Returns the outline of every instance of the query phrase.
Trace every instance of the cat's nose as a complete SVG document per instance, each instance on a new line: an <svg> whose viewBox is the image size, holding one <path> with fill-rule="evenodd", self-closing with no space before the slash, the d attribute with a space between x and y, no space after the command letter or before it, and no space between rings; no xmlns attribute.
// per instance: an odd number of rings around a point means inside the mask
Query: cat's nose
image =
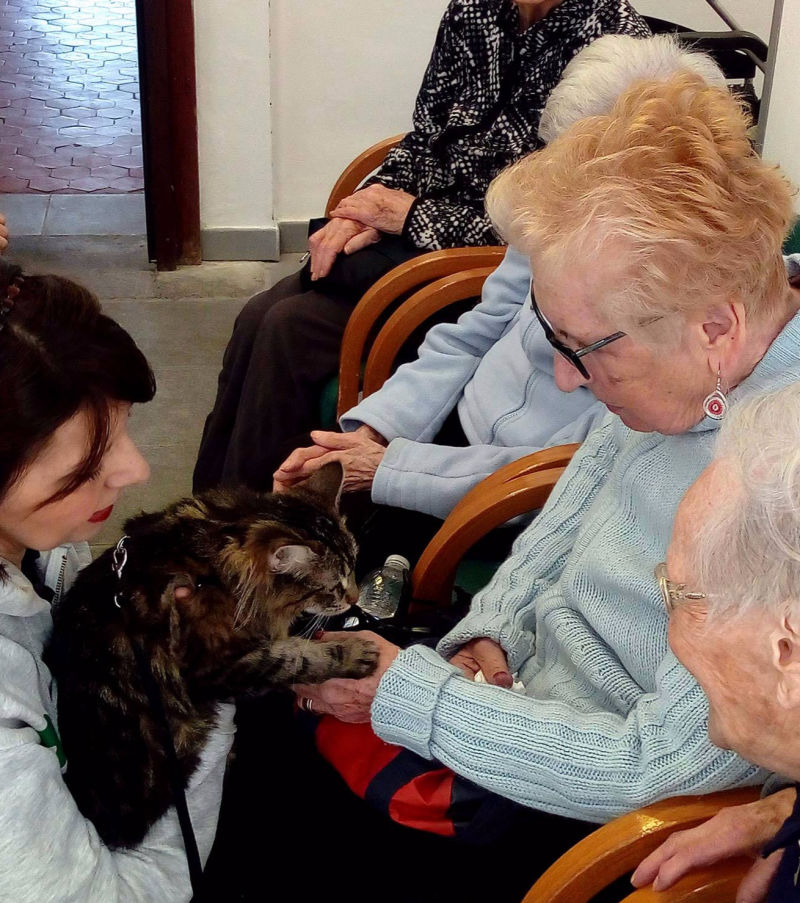
<svg viewBox="0 0 800 903"><path fill-rule="evenodd" d="M349 604L354 605L358 601L359 595L359 589L355 579L351 579L344 583L345 599Z"/></svg>

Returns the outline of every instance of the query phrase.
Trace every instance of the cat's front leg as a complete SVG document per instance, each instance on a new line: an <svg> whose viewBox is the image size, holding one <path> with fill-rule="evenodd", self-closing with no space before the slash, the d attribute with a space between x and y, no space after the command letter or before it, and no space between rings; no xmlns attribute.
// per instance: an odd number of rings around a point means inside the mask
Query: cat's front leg
<svg viewBox="0 0 800 903"><path fill-rule="evenodd" d="M312 640L296 637L275 641L268 641L243 655L218 675L219 684L224 691L233 696L261 692L271 687L289 686L294 683L320 683L332 678L364 678L376 670L379 652L376 646L368 640L353 635L334 640Z"/></svg>
<svg viewBox="0 0 800 903"><path fill-rule="evenodd" d="M281 643L292 648L298 647L300 655L299 667L292 676L292 683L319 683L332 678L350 678L359 679L373 674L377 667L379 652L377 647L370 641L354 635L350 635L331 640L310 641L313 654L309 656L309 641L298 638L289 638Z"/></svg>

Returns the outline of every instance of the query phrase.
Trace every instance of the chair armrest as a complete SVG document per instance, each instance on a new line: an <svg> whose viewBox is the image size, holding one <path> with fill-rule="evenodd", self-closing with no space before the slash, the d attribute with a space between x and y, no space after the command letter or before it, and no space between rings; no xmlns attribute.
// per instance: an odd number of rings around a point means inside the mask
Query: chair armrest
<svg viewBox="0 0 800 903"><path fill-rule="evenodd" d="M523 903L585 903L610 883L633 869L675 830L692 828L716 814L721 808L753 802L759 798L758 788L741 788L701 796L679 797L664 800L627 814L597 829L565 853L541 876L524 898ZM657 896L633 898L639 901L668 899Z"/></svg>
<svg viewBox="0 0 800 903"><path fill-rule="evenodd" d="M337 415L341 415L358 403L360 370L366 344L375 324L383 313L401 298L422 285L459 271L464 270L499 265L507 249L497 246L446 249L425 253L397 266L375 283L362 297L349 318L343 338L340 359Z"/></svg>
<svg viewBox="0 0 800 903"><path fill-rule="evenodd" d="M642 888L625 897L621 903L734 903L738 888L746 873L753 864L753 860L742 857L738 857L720 862L711 867L691 872L682 878L666 891L654 891L652 887Z"/></svg>
<svg viewBox="0 0 800 903"><path fill-rule="evenodd" d="M481 488L487 490L493 487L511 483L518 478L523 476L552 468L565 468L580 447L580 443L572 443L552 447L524 456L503 466L483 480L476 489Z"/></svg>
<svg viewBox="0 0 800 903"><path fill-rule="evenodd" d="M330 216L331 211L346 197L352 194L367 177L381 165L389 151L394 147L405 137L405 132L383 140L369 147L352 161L345 169L339 177L332 190L325 207L325 215Z"/></svg>
<svg viewBox="0 0 800 903"><path fill-rule="evenodd" d="M413 598L432 602L445 607L450 603L452 588L459 562L472 546L487 533L519 515L542 507L558 479L564 471L564 467L551 468L523 475L513 482L496 485L485 489L482 483L469 492L452 511L424 551L412 573L411 584Z"/></svg>
<svg viewBox="0 0 800 903"><path fill-rule="evenodd" d="M479 539L516 516L542 507L580 444L575 443L548 448L523 457L506 465L487 477L465 495L452 510L421 556L411 575L412 597L445 606L449 603L456 572L461 559Z"/></svg>
<svg viewBox="0 0 800 903"><path fill-rule="evenodd" d="M363 398L378 390L389 377L398 353L414 331L436 313L455 303L480 296L484 281L496 269L490 266L456 273L436 280L413 294L402 303L389 318L376 337L369 352L363 378Z"/></svg>

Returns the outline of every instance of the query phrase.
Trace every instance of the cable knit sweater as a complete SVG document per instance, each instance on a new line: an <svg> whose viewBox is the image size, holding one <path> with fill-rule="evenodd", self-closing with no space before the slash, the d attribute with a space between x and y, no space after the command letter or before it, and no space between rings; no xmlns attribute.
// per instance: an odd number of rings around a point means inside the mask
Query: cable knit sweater
<svg viewBox="0 0 800 903"><path fill-rule="evenodd" d="M539 517L520 535L510 556L488 587L476 596L471 612L440 644L437 652L419 645L403 651L382 678L372 708L373 728L383 739L438 760L472 781L530 807L600 823L634 808L670 795L707 792L736 785L762 783L766 773L731 752L717 749L707 737L707 703L699 686L667 648L667 617L653 573L654 566L664 559L675 511L685 491L711 460L717 424L707 418L680 436L633 432L611 413L582 445ZM468 680L445 659L468 640L486 635L506 649L511 668L527 686L525 695ZM786 325L753 373L730 395L732 401L800 380L800 313Z"/></svg>

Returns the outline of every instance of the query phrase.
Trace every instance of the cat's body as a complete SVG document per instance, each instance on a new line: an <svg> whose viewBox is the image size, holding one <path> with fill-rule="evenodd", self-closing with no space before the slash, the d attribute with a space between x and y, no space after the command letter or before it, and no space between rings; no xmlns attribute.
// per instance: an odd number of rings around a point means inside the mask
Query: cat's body
<svg viewBox="0 0 800 903"><path fill-rule="evenodd" d="M86 568L54 612L54 631L45 656L57 683L59 727L67 759L66 781L79 806L110 847L130 847L140 842L149 827L172 803L160 733L133 650L133 641L142 649L161 693L185 785L196 768L220 701L299 683L316 683L332 677L363 677L375 671L376 648L357 636L326 643L288 635L292 621L304 610L325 614L343 611L352 600L355 545L335 510L334 499L342 473L338 466L314 488L282 495L260 495L243 490L205 493L198 498L181 500L161 512L134 517L125 525L127 560L119 580L113 570L111 549Z"/></svg>

